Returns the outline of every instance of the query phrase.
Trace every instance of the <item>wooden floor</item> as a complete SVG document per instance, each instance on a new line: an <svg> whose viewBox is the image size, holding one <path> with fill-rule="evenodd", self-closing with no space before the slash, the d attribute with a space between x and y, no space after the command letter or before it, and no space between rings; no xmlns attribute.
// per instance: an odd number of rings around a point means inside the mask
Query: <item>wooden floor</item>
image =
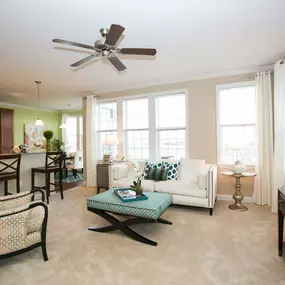
<svg viewBox="0 0 285 285"><path fill-rule="evenodd" d="M63 190L66 190L74 188L80 186L82 186L83 182L84 181L77 181L79 182L67 183L63 183Z"/></svg>

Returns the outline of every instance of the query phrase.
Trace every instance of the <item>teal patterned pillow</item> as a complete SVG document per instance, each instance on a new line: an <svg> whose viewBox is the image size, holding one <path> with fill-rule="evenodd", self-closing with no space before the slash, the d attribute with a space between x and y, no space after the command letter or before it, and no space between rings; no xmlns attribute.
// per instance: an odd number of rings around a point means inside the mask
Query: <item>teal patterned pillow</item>
<svg viewBox="0 0 285 285"><path fill-rule="evenodd" d="M163 165L164 169L167 169L167 180L177 180L178 176L178 169L180 165L180 162L173 163L165 162L164 163Z"/></svg>
<svg viewBox="0 0 285 285"><path fill-rule="evenodd" d="M160 181L161 179L161 177L163 169L161 166L160 168L156 168L156 171L154 175L154 180L156 181Z"/></svg>
<svg viewBox="0 0 285 285"><path fill-rule="evenodd" d="M152 166L149 170L148 174L146 179L151 180L155 180L155 175L157 171L157 168L153 167Z"/></svg>
<svg viewBox="0 0 285 285"><path fill-rule="evenodd" d="M146 179L149 180L160 181L161 175L163 168L161 167L151 167L149 170L148 174Z"/></svg>
<svg viewBox="0 0 285 285"><path fill-rule="evenodd" d="M147 162L146 162L144 170L144 179L147 179L150 168L158 168L162 167L162 162L155 163Z"/></svg>
<svg viewBox="0 0 285 285"><path fill-rule="evenodd" d="M166 181L167 180L167 176L168 170L167 168L162 168L160 179L160 181Z"/></svg>

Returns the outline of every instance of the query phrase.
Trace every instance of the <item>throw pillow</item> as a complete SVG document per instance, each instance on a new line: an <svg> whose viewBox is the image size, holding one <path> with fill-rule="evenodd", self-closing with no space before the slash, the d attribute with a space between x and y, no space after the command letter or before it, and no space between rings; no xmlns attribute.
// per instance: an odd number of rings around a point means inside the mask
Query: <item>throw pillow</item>
<svg viewBox="0 0 285 285"><path fill-rule="evenodd" d="M149 169L149 171L146 179L150 180L154 180L157 169L158 168L152 167Z"/></svg>
<svg viewBox="0 0 285 285"><path fill-rule="evenodd" d="M162 168L160 179L160 181L166 181L167 180L167 176L168 170L167 168Z"/></svg>
<svg viewBox="0 0 285 285"><path fill-rule="evenodd" d="M162 167L162 162L155 163L147 162L146 162L144 170L144 179L147 179L150 168L158 168Z"/></svg>
<svg viewBox="0 0 285 285"><path fill-rule="evenodd" d="M154 175L154 179L152 180L159 181L161 180L161 176L163 168L161 167L158 168L157 167Z"/></svg>
<svg viewBox="0 0 285 285"><path fill-rule="evenodd" d="M178 176L178 169L180 165L180 162L171 163L167 162L164 162L163 166L166 170L167 168L167 180L177 180Z"/></svg>

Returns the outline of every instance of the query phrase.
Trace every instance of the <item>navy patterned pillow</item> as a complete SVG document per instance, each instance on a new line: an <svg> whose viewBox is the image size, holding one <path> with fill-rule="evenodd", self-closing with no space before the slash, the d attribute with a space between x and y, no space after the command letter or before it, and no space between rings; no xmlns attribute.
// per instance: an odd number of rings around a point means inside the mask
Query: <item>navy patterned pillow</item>
<svg viewBox="0 0 285 285"><path fill-rule="evenodd" d="M163 166L165 170L166 168L167 170L167 180L177 180L178 176L178 171L180 164L180 162L171 163L167 162L164 162Z"/></svg>
<svg viewBox="0 0 285 285"><path fill-rule="evenodd" d="M155 163L147 162L146 162L144 170L144 179L148 179L148 174L150 170L150 168L158 168L162 167L162 162Z"/></svg>

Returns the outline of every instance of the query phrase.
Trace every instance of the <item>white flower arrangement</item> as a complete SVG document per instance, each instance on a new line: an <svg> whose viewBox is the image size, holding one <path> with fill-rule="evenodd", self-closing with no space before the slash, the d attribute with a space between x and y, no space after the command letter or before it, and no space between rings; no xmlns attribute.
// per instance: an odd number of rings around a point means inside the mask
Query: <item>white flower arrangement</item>
<svg viewBox="0 0 285 285"><path fill-rule="evenodd" d="M127 160L130 164L132 168L132 170L136 173L137 181L133 181L133 185L130 185L130 187L134 189L137 193L137 195L141 195L143 190L142 185L141 186L143 176L143 172L140 171L140 168L139 163L131 158L128 158Z"/></svg>

